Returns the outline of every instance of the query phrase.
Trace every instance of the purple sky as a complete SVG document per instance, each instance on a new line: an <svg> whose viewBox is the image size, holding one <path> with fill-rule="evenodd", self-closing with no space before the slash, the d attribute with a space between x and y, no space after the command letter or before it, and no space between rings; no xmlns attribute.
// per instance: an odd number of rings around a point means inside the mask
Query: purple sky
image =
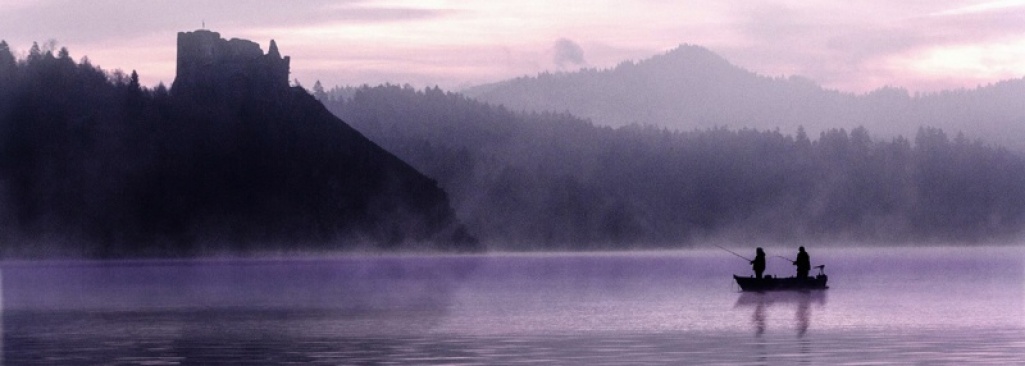
<svg viewBox="0 0 1025 366"><path fill-rule="evenodd" d="M265 51L271 38L276 40L282 53L292 56L292 76L308 87L319 78L326 86L386 82L452 89L545 71L574 70L582 66L606 68L625 60L642 60L685 43L707 47L740 66L767 76L803 75L831 88L861 92L888 85L921 91L968 87L1025 76L1025 0L911 1L874 0L854 1L682 1L678 0L590 1L442 1L308 0L304 1L228 0L131 1L123 0L4 0L0 7L0 37L22 54L36 41L68 47L76 59L87 55L93 63L107 69L138 70L144 84L171 83L174 73L176 32L206 27L228 37L246 38L260 43Z"/></svg>

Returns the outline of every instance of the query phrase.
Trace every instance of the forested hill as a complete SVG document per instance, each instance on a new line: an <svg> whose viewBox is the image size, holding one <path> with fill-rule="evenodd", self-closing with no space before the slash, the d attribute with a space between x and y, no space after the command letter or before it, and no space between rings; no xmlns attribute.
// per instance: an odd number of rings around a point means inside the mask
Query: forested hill
<svg viewBox="0 0 1025 366"><path fill-rule="evenodd" d="M639 246L677 246L701 239L772 241L845 240L889 243L972 242L1013 237L1021 233L1025 219L1025 160L1018 154L933 128L920 128L912 138L873 139L866 128L833 129L808 137L801 130L794 135L773 131L715 128L681 132L650 127L601 128L567 114L518 113L436 89L418 91L408 87L378 86L325 93L318 88L316 92L328 108L364 134L435 179L448 191L458 215L483 242L507 249L557 248L562 249L620 248ZM337 100L330 95L350 95Z"/></svg>
<svg viewBox="0 0 1025 366"><path fill-rule="evenodd" d="M55 54L34 46L24 60L15 60L6 43L0 43L0 247L4 256L82 256L105 257L171 256L279 251L358 249L473 249L475 241L455 218L445 193L431 180L370 141L331 114L302 88L287 86L287 61L272 52L264 56L257 45L240 40L224 41L214 32L205 33L216 55L252 54L253 60L196 62L183 68L180 48L178 78L174 90L140 88L135 73L105 72L85 61L75 63L64 48ZM253 72L265 67L284 68L284 81Z"/></svg>
<svg viewBox="0 0 1025 366"><path fill-rule="evenodd" d="M636 62L624 62L608 70L589 69L567 73L546 73L533 77L523 77L468 89L464 93L485 102L504 105L513 110L568 112L599 124L617 127L633 124L661 126L683 130L723 127L770 130L779 128L785 133L795 133L798 126L804 126L812 136L831 128L853 129L862 125L880 137L913 136L919 127L937 127L952 133L963 132L971 139L979 139L1025 152L1025 92L1025 79L1010 80L969 90L965 89L911 96L906 90L888 87L859 95L823 89L809 80L799 77L780 78L760 76L731 64L725 59L700 46L684 45L663 54Z"/></svg>

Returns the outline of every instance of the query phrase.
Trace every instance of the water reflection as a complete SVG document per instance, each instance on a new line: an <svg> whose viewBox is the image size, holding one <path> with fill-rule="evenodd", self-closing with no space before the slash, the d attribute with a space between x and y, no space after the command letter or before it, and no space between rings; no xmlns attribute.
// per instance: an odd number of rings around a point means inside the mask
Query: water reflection
<svg viewBox="0 0 1025 366"><path fill-rule="evenodd" d="M279 259L253 260L239 259L180 261L64 261L4 263L2 284L4 291L3 310L50 311L150 311L236 308L339 311L358 315L405 310L447 312L455 292L479 266L480 257L377 257L367 256L324 259Z"/></svg>
<svg viewBox="0 0 1025 366"><path fill-rule="evenodd" d="M1025 349L1022 305L1023 259L1000 250L966 263L944 258L963 258L956 250L947 256L903 257L911 266L877 265L888 256L872 254L842 262L845 285L824 292L730 293L719 269L734 259L717 260L699 256L581 255L432 257L377 256L311 260L222 260L98 263L0 263L2 269L2 354L5 364L60 365L93 364L329 364L504 365L508 364L611 365L714 364L725 365L912 364L1021 364ZM943 270L933 269L931 262L944 264Z"/></svg>
<svg viewBox="0 0 1025 366"><path fill-rule="evenodd" d="M292 345L305 344L310 349L328 339L373 339L401 334L427 334L449 316L455 295L480 264L480 257L352 257L335 259L72 262L6 263L3 269L0 326L0 354L8 364L144 364L170 364L186 359L202 364L221 363L224 359L254 357L266 360L296 360ZM299 358L297 363L312 363L313 358Z"/></svg>
<svg viewBox="0 0 1025 366"><path fill-rule="evenodd" d="M753 313L751 317L751 322L756 338L761 336L767 331L767 315L769 307L778 307L787 308L794 307L795 313L793 320L794 328L798 337L803 338L810 327L812 314L811 305L814 304L819 307L825 306L827 299L826 291L781 291L777 292L743 292L734 304L734 309L743 308L753 308Z"/></svg>

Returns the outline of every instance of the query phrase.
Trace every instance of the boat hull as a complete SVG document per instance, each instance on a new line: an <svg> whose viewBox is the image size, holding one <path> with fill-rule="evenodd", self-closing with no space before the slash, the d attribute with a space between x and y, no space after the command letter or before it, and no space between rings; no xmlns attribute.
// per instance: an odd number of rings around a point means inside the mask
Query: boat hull
<svg viewBox="0 0 1025 366"><path fill-rule="evenodd" d="M780 291L793 291L822 290L827 289L828 275L821 274L816 276L800 279L795 277L783 278L772 278L770 277L759 279L752 277L733 276L742 291L749 292Z"/></svg>

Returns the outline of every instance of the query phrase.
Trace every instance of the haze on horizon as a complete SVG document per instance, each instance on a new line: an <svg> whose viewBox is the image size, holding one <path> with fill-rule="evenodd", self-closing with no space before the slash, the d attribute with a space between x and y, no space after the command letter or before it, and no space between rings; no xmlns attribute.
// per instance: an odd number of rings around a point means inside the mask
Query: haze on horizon
<svg viewBox="0 0 1025 366"><path fill-rule="evenodd" d="M409 83L418 87L438 85L449 90L547 71L571 71L583 67L610 68L623 61L645 59L685 43L706 47L742 67L767 76L801 75L832 89L863 93L883 86L903 87L913 92L972 87L1025 76L1025 0L980 0L895 2L875 0L854 3L832 0L823 2L773 1L755 5L744 1L597 1L586 7L538 0L461 2L455 1L322 0L297 2L188 0L144 2L113 0L84 2L65 0L8 0L0 8L0 36L23 55L34 41L67 47L76 59L86 56L104 69L138 70L143 85L170 84L174 77L176 33L205 27L231 37L255 40L265 49L272 38L294 60L292 77L307 86L320 79L325 86L391 83Z"/></svg>

